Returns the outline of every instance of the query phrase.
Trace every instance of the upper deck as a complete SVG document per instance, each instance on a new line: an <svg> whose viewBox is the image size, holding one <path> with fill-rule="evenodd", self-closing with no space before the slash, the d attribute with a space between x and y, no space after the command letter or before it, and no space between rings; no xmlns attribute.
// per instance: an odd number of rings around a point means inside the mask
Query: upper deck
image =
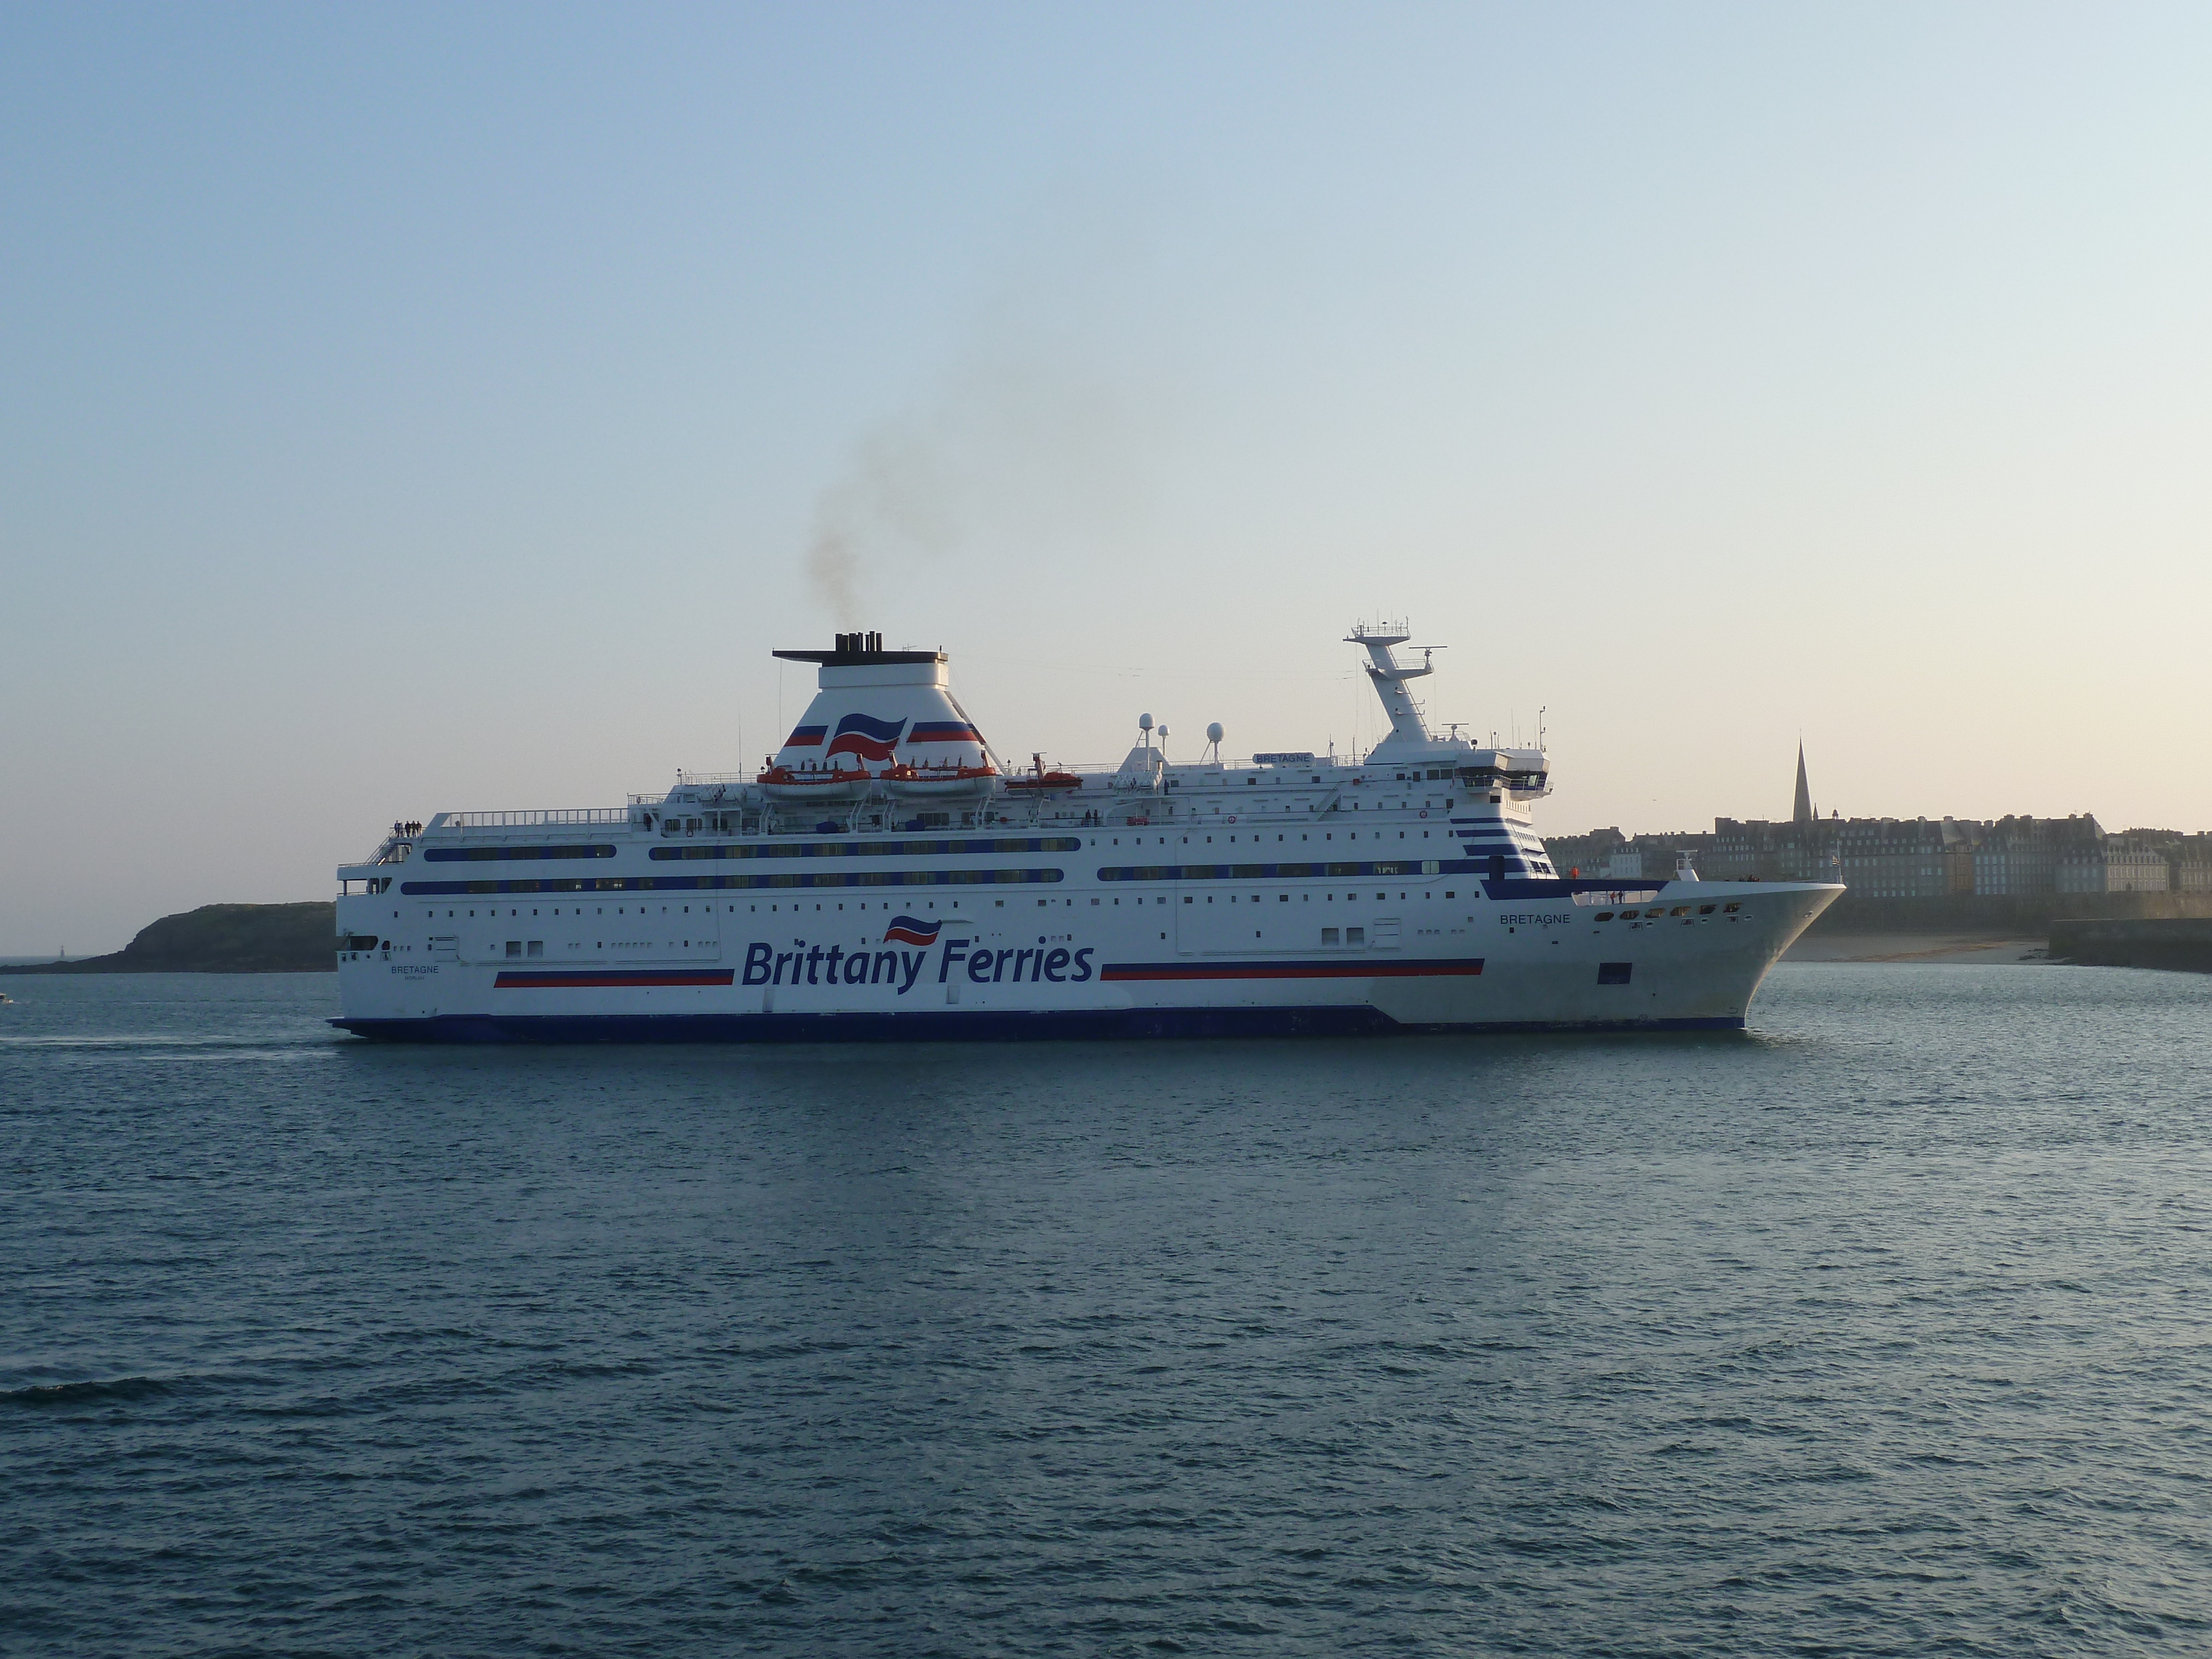
<svg viewBox="0 0 2212 1659"><path fill-rule="evenodd" d="M422 825L401 823L364 860L339 868L342 883L389 884L392 866L419 859L439 862L570 856L574 848L604 848L609 858L663 843L709 840L801 843L830 836L890 846L918 835L1307 823L1340 815L1425 819L1474 816L1527 825L1530 804L1550 791L1542 749L1482 745L1430 733L1404 683L1431 671L1398 664L1392 653L1404 634L1353 632L1372 660L1367 671L1392 720L1392 732L1364 757L1280 750L1233 762L1218 758L1220 727L1209 728L1212 758L1176 763L1165 757L1165 731L1142 717L1140 742L1117 764L1005 766L949 693L942 652L884 652L879 635L841 635L832 652L778 652L818 665L823 688L782 749L761 775L678 773L675 787L659 795L633 795L623 808L441 812ZM1520 835L1511 850L1534 866L1542 851L1532 835Z"/></svg>

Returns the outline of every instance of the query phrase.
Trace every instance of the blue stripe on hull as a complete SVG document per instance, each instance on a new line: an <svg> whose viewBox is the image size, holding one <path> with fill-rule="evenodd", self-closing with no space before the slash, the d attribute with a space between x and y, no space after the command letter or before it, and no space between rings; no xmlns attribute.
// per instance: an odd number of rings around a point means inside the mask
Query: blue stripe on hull
<svg viewBox="0 0 2212 1659"><path fill-rule="evenodd" d="M1743 1018L1722 1017L1669 1019L1415 1024L1396 1022L1374 1007L1358 1006L1215 1008L1143 1008L1083 1011L732 1015L448 1015L412 1019L338 1018L330 1022L358 1036L385 1040L450 1042L780 1042L1064 1040L1434 1034L1520 1034L1588 1031L1740 1030Z"/></svg>

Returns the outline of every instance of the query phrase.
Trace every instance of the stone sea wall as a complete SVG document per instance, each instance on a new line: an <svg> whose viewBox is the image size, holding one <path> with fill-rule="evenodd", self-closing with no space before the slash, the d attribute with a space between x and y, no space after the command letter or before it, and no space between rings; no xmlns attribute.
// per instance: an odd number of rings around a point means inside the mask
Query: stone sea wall
<svg viewBox="0 0 2212 1659"><path fill-rule="evenodd" d="M2193 917L2142 920L2065 919L2054 922L2050 933L2051 958L2084 964L2133 967L2212 972L2212 920Z"/></svg>

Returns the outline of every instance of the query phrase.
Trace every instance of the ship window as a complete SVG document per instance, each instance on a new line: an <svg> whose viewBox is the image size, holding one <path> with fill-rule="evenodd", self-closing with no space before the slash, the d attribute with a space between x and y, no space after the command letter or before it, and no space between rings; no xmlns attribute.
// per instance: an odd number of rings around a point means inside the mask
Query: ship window
<svg viewBox="0 0 2212 1659"><path fill-rule="evenodd" d="M1733 914L1741 910L1741 902L1732 902L1723 906L1724 913Z"/></svg>
<svg viewBox="0 0 2212 1659"><path fill-rule="evenodd" d="M1364 927L1351 927L1345 929L1346 936L1345 942L1348 945L1364 945Z"/></svg>
<svg viewBox="0 0 2212 1659"><path fill-rule="evenodd" d="M541 958L544 954L544 941L530 941L527 945L527 956Z"/></svg>
<svg viewBox="0 0 2212 1659"><path fill-rule="evenodd" d="M1322 941L1324 945L1332 945L1339 943L1339 929L1333 927L1326 927L1322 930Z"/></svg>
<svg viewBox="0 0 2212 1659"><path fill-rule="evenodd" d="M1712 914L1716 908L1715 905L1709 903L1699 906L1697 913L1702 915Z"/></svg>
<svg viewBox="0 0 2212 1659"><path fill-rule="evenodd" d="M1598 912L1593 919L1597 921L1606 921L1613 919L1613 912L1608 910Z"/></svg>
<svg viewBox="0 0 2212 1659"><path fill-rule="evenodd" d="M521 941L507 941L505 954L510 957L520 957L522 951Z"/></svg>

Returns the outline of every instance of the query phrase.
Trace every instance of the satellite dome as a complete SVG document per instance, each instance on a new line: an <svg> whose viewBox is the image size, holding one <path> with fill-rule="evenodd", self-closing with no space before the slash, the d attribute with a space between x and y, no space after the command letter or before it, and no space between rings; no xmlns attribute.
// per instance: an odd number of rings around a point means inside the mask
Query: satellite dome
<svg viewBox="0 0 2212 1659"><path fill-rule="evenodd" d="M1206 736L1209 741L1217 744L1221 742L1224 735L1224 726L1219 721L1210 722L1206 730Z"/></svg>
<svg viewBox="0 0 2212 1659"><path fill-rule="evenodd" d="M1141 732L1150 732L1153 727L1153 718L1150 712L1141 714L1138 723Z"/></svg>

